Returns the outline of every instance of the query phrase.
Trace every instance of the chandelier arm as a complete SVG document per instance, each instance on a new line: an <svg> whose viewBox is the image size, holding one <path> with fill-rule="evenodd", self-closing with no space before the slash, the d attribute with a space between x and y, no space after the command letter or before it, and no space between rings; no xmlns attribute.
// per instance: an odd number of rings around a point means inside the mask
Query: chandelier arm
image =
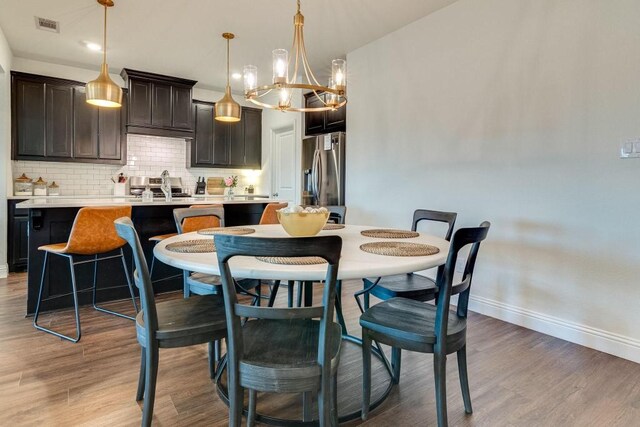
<svg viewBox="0 0 640 427"><path fill-rule="evenodd" d="M305 66L305 70L308 71L307 76L307 78L310 84L314 84L314 83L319 86L321 86L317 80L308 62L306 48L304 41L304 37L302 33L301 35L301 39L302 59ZM313 80L308 79L310 74Z"/></svg>
<svg viewBox="0 0 640 427"><path fill-rule="evenodd" d="M288 83L295 83L296 81L299 68L299 44L296 42L298 37L297 38L299 31L298 26L295 26L294 33L294 40L292 50L295 48L295 56L294 71L293 76L290 82Z"/></svg>

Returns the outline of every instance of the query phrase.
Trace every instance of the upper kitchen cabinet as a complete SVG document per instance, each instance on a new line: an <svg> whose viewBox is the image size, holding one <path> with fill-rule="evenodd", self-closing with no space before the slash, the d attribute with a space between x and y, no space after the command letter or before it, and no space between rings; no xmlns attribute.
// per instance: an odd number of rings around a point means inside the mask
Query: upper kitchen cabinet
<svg viewBox="0 0 640 427"><path fill-rule="evenodd" d="M126 124L128 133L183 138L192 138L194 134L192 111L192 89L196 81L128 69L123 69L121 74L127 85L129 92L129 105Z"/></svg>
<svg viewBox="0 0 640 427"><path fill-rule="evenodd" d="M227 168L240 168L261 169L262 130L262 110L253 108L242 107L241 121L232 123L215 121L214 116L214 103L200 101L193 101L193 110L195 134L190 146L189 166L194 167Z"/></svg>
<svg viewBox="0 0 640 427"><path fill-rule="evenodd" d="M126 102L122 108L114 109L99 108L86 103L85 84L80 82L24 73L12 72L12 158L18 160L27 160L124 164L126 159L126 140L123 134L123 115L126 110Z"/></svg>
<svg viewBox="0 0 640 427"><path fill-rule="evenodd" d="M346 131L346 105L341 108L334 110L315 112L309 112L305 113L305 135L315 135L333 132ZM323 107L325 94L320 92L317 96L312 92L305 95L305 108L316 108Z"/></svg>

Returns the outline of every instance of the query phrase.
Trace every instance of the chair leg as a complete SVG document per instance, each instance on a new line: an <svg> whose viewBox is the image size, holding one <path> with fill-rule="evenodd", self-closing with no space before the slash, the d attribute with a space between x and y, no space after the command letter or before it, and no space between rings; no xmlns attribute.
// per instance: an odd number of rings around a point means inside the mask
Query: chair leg
<svg viewBox="0 0 640 427"><path fill-rule="evenodd" d="M259 307L261 306L262 290L262 285L260 280L258 278L257 282L258 282L256 287L255 289L257 297L256 299L255 306Z"/></svg>
<svg viewBox="0 0 640 427"><path fill-rule="evenodd" d="M73 258L69 256L70 271L71 277L72 292L74 304L74 308L76 328L76 337L73 338L44 327L37 324L38 316L39 318L40 306L42 301L46 270L48 263L48 257L49 253L45 251L45 256L43 266L37 303L33 321L34 327L38 330L49 333L58 337L75 343L79 341L81 337L81 332L79 312L78 298L75 277Z"/></svg>
<svg viewBox="0 0 640 427"><path fill-rule="evenodd" d="M467 362L466 355L466 345L457 351L457 358L460 381L465 410L467 414L473 413L472 408L468 379Z"/></svg>
<svg viewBox="0 0 640 427"><path fill-rule="evenodd" d="M257 391L253 389L249 389L249 398L247 418L247 427L253 427L255 424L256 407L257 401Z"/></svg>
<svg viewBox="0 0 640 427"><path fill-rule="evenodd" d="M268 307L273 307L277 294L280 284L280 280L275 280L271 289L268 305Z"/></svg>
<svg viewBox="0 0 640 427"><path fill-rule="evenodd" d="M342 301L341 297L342 293L342 280L337 280L336 283L336 293L335 310L337 319L342 329L342 335L348 335L345 318L343 314L341 301Z"/></svg>
<svg viewBox="0 0 640 427"><path fill-rule="evenodd" d="M303 421L307 422L312 421L313 417L312 410L313 394L310 390L302 393L303 407Z"/></svg>
<svg viewBox="0 0 640 427"><path fill-rule="evenodd" d="M297 307L302 307L303 292L304 282L300 281L296 283L298 284L297 296Z"/></svg>
<svg viewBox="0 0 640 427"><path fill-rule="evenodd" d="M401 348L396 347L392 347L392 358L391 362L393 371L393 376L392 380L394 384L398 384L400 379L401 363Z"/></svg>
<svg viewBox="0 0 640 427"><path fill-rule="evenodd" d="M216 371L217 353L216 345L217 341L215 342L209 342L208 345L208 360L210 376L211 379L214 379L216 375Z"/></svg>
<svg viewBox="0 0 640 427"><path fill-rule="evenodd" d="M438 427L448 427L447 413L446 392L446 355L436 354L434 356L434 367L435 389L437 412Z"/></svg>
<svg viewBox="0 0 640 427"><path fill-rule="evenodd" d="M293 307L293 294L295 285L294 281L288 280L287 285L288 307L291 308Z"/></svg>
<svg viewBox="0 0 640 427"><path fill-rule="evenodd" d="M139 376L138 386L136 394L136 401L140 401L144 399L145 381L146 363L146 359L145 348L141 346L141 360Z"/></svg>
<svg viewBox="0 0 640 427"><path fill-rule="evenodd" d="M228 387L229 397L229 427L240 427L242 422L242 416L244 395L243 388L239 384L239 378L234 379L230 378Z"/></svg>
<svg viewBox="0 0 640 427"><path fill-rule="evenodd" d="M155 264L155 256L152 255L152 259L151 264L149 271L150 271L149 276L151 281L153 282L153 275Z"/></svg>
<svg viewBox="0 0 640 427"><path fill-rule="evenodd" d="M361 419L366 420L367 419L370 405L371 387L371 349L372 341L368 334L367 329L362 329L362 348L363 370L363 383L362 388L363 398Z"/></svg>
<svg viewBox="0 0 640 427"><path fill-rule="evenodd" d="M338 395L338 388L337 373L332 376L332 388L331 392L332 398L332 417L331 422L332 426L338 426L338 398L337 393Z"/></svg>
<svg viewBox="0 0 640 427"><path fill-rule="evenodd" d="M94 257L94 273L92 295L92 304L95 310L131 320L135 320L135 316L131 316L101 307L97 305L97 271L99 259L97 253ZM124 251L120 248L120 256L128 287L136 314L137 314L138 310L137 304L135 300L135 296L126 263L124 256Z"/></svg>
<svg viewBox="0 0 640 427"><path fill-rule="evenodd" d="M186 299L190 297L190 290L189 285L187 281L188 278L190 273L189 271L183 270L183 297Z"/></svg>
<svg viewBox="0 0 640 427"><path fill-rule="evenodd" d="M158 367L159 352L157 346L153 345L145 350L146 361L145 372L145 393L143 405L143 410L142 427L150 427L152 419L156 388L156 384Z"/></svg>
<svg viewBox="0 0 640 427"><path fill-rule="evenodd" d="M331 414L331 410L332 402L330 390L331 390L331 381L330 375L322 375L321 380L321 384L320 391L318 395L319 426L330 426L332 417ZM327 361L326 363L331 363Z"/></svg>

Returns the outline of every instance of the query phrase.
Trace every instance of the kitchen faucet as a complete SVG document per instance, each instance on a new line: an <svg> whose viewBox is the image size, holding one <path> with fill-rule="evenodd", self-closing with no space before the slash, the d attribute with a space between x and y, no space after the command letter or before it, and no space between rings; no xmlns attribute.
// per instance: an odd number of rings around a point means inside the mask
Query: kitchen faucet
<svg viewBox="0 0 640 427"><path fill-rule="evenodd" d="M166 170L164 170L161 175L161 189L165 196L165 201L168 202L172 201L171 183L170 180L169 172Z"/></svg>

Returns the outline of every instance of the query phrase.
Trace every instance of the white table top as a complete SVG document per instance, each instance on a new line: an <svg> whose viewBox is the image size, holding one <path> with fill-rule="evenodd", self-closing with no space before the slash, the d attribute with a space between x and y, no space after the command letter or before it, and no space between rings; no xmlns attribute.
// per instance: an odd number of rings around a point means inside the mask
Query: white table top
<svg viewBox="0 0 640 427"><path fill-rule="evenodd" d="M381 227L347 225L342 230L321 231L317 236L330 235L342 236L343 246L338 275L338 279L342 280L384 276L419 271L435 267L445 263L450 243L441 238L421 233L419 237L404 239L386 239L365 237L360 234L362 230ZM251 257L236 257L230 260L231 272L237 277L271 280L324 280L326 272L326 264L310 265L283 265L266 263ZM186 240L199 239L211 239L213 236L204 236L193 232L173 237L158 243L154 249L154 256L162 262L177 268L208 274L219 275L216 253L202 253L188 254L169 251L164 247L170 243ZM360 244L375 241L399 241L428 244L439 248L440 252L434 255L417 257L383 256L365 252L359 249ZM247 237L289 237L280 225L257 225L248 227L253 228L257 231Z"/></svg>

